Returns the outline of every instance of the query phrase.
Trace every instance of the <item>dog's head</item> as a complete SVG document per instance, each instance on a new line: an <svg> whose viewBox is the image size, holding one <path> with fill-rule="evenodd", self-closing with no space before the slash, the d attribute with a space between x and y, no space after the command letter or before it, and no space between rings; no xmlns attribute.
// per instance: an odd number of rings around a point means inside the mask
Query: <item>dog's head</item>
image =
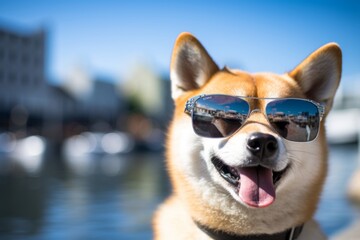
<svg viewBox="0 0 360 240"><path fill-rule="evenodd" d="M331 43L322 47L310 55L293 70L282 75L267 73L250 74L244 71L226 68L220 69L197 39L188 33L183 33L177 39L173 52L171 66L172 96L175 102L175 114L169 133L167 148L168 164L172 181L176 192L183 198L196 220L213 227L232 231L239 226L243 229L251 227L253 232L262 232L273 221L277 221L277 226L273 230L282 230L290 224L299 224L307 220L313 215L327 170L327 153L324 126L325 119L332 106L333 99L340 80L341 72L341 51L337 44ZM195 133L192 124L192 117L183 112L186 105L192 97L215 94L246 97L251 112L239 128L231 134L221 138L202 137ZM270 124L269 117L264 114L267 102L280 98L304 99L315 101L325 107L318 129L317 135L310 141L297 142L285 139L281 133ZM285 216L294 215L290 222ZM297 136L295 126L292 135ZM304 127L298 131L307 131Z"/></svg>

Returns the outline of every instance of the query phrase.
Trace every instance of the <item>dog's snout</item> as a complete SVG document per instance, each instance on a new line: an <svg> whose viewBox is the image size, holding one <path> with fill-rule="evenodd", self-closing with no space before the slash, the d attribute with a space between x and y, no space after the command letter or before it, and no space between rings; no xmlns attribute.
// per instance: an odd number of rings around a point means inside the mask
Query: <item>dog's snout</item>
<svg viewBox="0 0 360 240"><path fill-rule="evenodd" d="M278 144L276 138L272 135L258 132L251 135L250 135L247 141L247 148L252 154L260 159L266 158L270 158L277 154L278 150Z"/></svg>

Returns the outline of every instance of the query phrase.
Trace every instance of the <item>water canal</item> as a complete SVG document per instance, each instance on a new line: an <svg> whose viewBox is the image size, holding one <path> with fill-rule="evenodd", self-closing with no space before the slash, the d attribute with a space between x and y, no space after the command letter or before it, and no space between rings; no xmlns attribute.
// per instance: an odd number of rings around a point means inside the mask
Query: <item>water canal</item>
<svg viewBox="0 0 360 240"><path fill-rule="evenodd" d="M14 171L10 174L0 174L0 239L7 239L133 239L152 239L151 224L152 214L157 205L169 194L170 188L166 174L162 154L139 153L115 157L101 157L86 161L76 168L68 166L63 159L54 157L47 158L40 173L33 175L26 174L20 169ZM357 167L357 145L346 145L344 146L332 146L330 152L330 165L329 174L316 217L327 234L331 235L349 225L359 214L359 210L346 200L345 194L346 185L352 173Z"/></svg>

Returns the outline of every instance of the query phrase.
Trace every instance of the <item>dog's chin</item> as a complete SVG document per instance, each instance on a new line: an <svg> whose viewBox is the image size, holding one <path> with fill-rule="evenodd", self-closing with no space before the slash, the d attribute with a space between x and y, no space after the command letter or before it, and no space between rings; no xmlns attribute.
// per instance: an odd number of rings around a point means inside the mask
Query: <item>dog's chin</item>
<svg viewBox="0 0 360 240"><path fill-rule="evenodd" d="M255 208L264 208L269 206L276 200L276 190L283 180L289 168L289 165L280 171L273 171L272 169L261 166L241 166L235 167L227 165L223 160L216 156L212 156L211 161L217 171L214 173L220 175L223 187L230 193L235 200L248 207Z"/></svg>

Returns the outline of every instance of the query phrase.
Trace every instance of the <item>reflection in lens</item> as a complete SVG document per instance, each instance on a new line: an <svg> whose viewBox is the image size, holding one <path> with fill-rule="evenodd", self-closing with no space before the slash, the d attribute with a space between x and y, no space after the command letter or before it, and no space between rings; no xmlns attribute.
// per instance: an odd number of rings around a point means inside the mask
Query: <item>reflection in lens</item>
<svg viewBox="0 0 360 240"><path fill-rule="evenodd" d="M300 99L282 99L273 101L267 104L266 109L266 114L269 121L272 126L281 136L290 141L305 142L314 140L316 138L319 128L319 124L320 120L319 113L317 106L313 103L309 101Z"/></svg>
<svg viewBox="0 0 360 240"><path fill-rule="evenodd" d="M223 95L209 95L201 98L196 101L193 112L193 126L195 133L201 136L206 137L216 138L229 136L238 130L246 119L248 115L249 111L249 105L245 100L235 97Z"/></svg>

